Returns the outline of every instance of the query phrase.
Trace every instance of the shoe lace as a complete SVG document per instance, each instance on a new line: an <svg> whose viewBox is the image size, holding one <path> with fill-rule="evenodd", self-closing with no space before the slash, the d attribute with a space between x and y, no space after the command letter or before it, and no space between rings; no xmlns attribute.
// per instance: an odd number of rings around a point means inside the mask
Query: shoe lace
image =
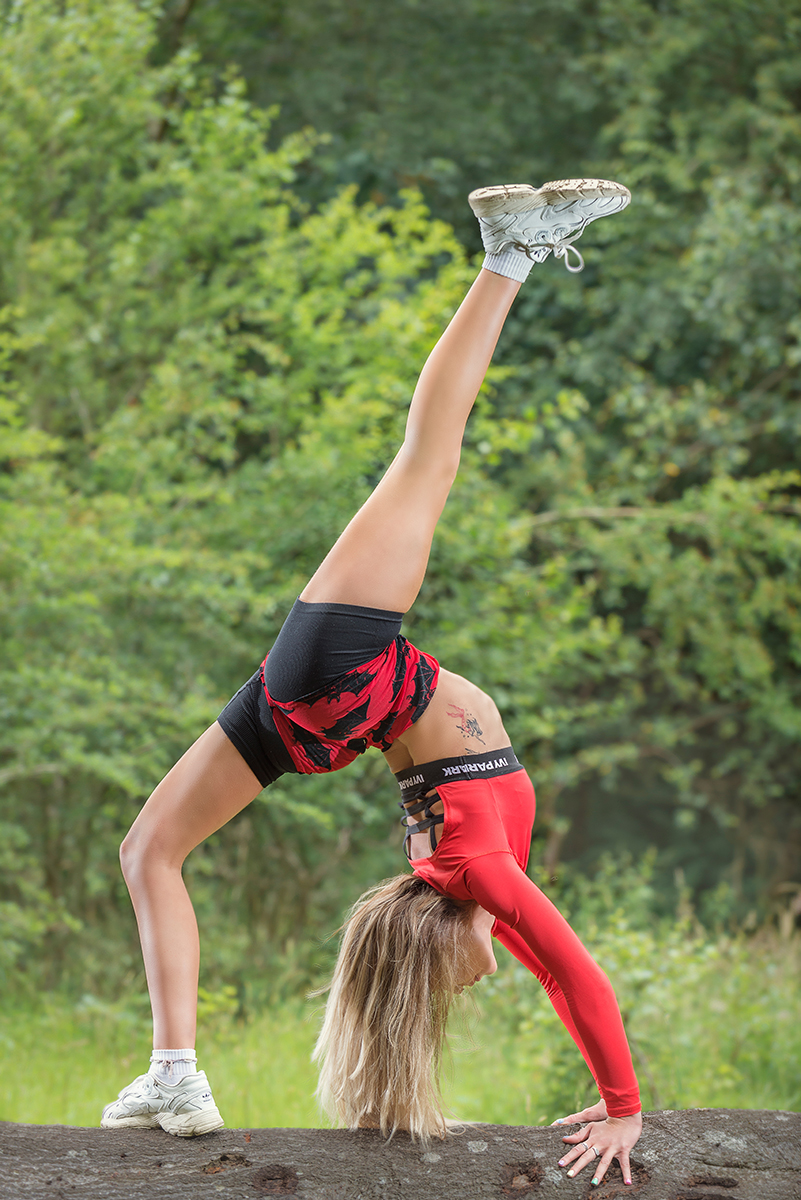
<svg viewBox="0 0 801 1200"><path fill-rule="evenodd" d="M551 249L555 258L563 258L567 270L572 273L578 273L582 271L585 265L582 255L572 243L573 239L562 239L556 242L526 243L519 242L515 244L534 261L538 261L531 252L546 249ZM578 265L570 266L569 255L570 250L574 253L578 261Z"/></svg>
<svg viewBox="0 0 801 1200"><path fill-rule="evenodd" d="M584 261L581 254L574 245L565 242L554 245L553 252L555 258L563 258L566 269L572 273L580 273L584 268ZM571 266L568 255L571 250L578 260L578 266Z"/></svg>

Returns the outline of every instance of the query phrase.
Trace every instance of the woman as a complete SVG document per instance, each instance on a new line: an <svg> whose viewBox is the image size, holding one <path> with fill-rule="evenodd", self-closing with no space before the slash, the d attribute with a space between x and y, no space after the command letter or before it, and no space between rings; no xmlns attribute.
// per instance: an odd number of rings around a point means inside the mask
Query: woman
<svg viewBox="0 0 801 1200"><path fill-rule="evenodd" d="M409 824L406 845L414 873L392 880L361 899L348 922L317 1053L323 1061L320 1093L349 1124L408 1129L423 1139L445 1131L434 1074L452 995L496 969L490 938L496 936L539 977L600 1084L600 1103L564 1121L589 1121L582 1134L568 1136L570 1175L593 1163L598 1182L615 1155L630 1182L628 1154L642 1129L637 1084L612 987L563 919L525 874L534 812L534 793L491 698L400 637L401 618L414 602L425 574L433 534L457 471L465 425L514 297L533 265L553 254L578 271L584 263L572 244L590 221L624 209L631 196L619 183L570 179L535 189L525 185L479 189L469 199L480 222L487 256L477 279L426 363L411 401L404 442L385 475L303 590L263 665L157 787L122 844L121 861L137 917L154 1017L152 1066L103 1111L102 1126L156 1126L183 1136L207 1132L223 1124L194 1052L199 951L196 919L180 873L185 856L283 773L336 771L372 745L382 750L399 782Z"/></svg>

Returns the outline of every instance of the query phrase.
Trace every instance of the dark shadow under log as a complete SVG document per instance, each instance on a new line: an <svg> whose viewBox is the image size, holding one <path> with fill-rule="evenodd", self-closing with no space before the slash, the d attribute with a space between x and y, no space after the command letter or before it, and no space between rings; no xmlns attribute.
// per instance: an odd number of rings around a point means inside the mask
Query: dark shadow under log
<svg viewBox="0 0 801 1200"><path fill-rule="evenodd" d="M252 1200L265 1196L295 1196L300 1200L503 1200L508 1197L555 1200L636 1196L640 1200L801 1200L801 1113L731 1110L692 1110L646 1114L643 1136L634 1152L634 1185L626 1188L616 1164L599 1188L592 1188L588 1169L572 1181L556 1166L562 1151L560 1128L472 1125L426 1151L403 1134L386 1144L377 1132L293 1129L224 1130L195 1139L179 1139L157 1130L127 1130L0 1124L0 1196L5 1200L38 1200L74 1197L89 1200Z"/></svg>

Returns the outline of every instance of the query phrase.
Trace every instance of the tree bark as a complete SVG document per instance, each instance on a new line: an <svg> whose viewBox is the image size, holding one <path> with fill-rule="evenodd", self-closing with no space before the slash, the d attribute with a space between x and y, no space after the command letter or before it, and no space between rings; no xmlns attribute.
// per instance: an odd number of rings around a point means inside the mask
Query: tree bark
<svg viewBox="0 0 801 1200"><path fill-rule="evenodd" d="M505 1197L530 1197L534 1200L615 1200L630 1195L642 1200L801 1200L801 1114L775 1111L691 1110L646 1113L643 1135L632 1157L634 1186L625 1187L616 1164L599 1188L591 1188L589 1169L571 1181L556 1165L562 1151L561 1128L466 1125L460 1134L424 1149L401 1134L388 1143L375 1131L284 1129L225 1130L195 1139L174 1138L159 1130L121 1130L0 1124L0 1196L5 1200L36 1200L79 1197L83 1200L254 1200L266 1195L295 1195L301 1200L501 1200Z"/></svg>

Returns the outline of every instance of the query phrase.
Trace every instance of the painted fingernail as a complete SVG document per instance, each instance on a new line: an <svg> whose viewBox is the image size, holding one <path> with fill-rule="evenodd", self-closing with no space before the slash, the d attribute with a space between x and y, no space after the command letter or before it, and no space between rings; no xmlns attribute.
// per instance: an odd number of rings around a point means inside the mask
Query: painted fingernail
<svg viewBox="0 0 801 1200"><path fill-rule="evenodd" d="M565 1164L565 1160L563 1159L559 1161L558 1165L562 1168Z"/></svg>
<svg viewBox="0 0 801 1200"><path fill-rule="evenodd" d="M554 1123L556 1125L560 1125L564 1123L564 1118L559 1118L561 1119L557 1119Z"/></svg>
<svg viewBox="0 0 801 1200"><path fill-rule="evenodd" d="M596 1177L594 1178L593 1178L591 1182L593 1186L599 1186L600 1180Z"/></svg>
<svg viewBox="0 0 801 1200"><path fill-rule="evenodd" d="M631 1179L627 1179L623 1182L627 1185L632 1185L632 1181Z"/></svg>
<svg viewBox="0 0 801 1200"><path fill-rule="evenodd" d="M574 1177L574 1172L573 1170L569 1170L567 1173L567 1176L571 1178Z"/></svg>

